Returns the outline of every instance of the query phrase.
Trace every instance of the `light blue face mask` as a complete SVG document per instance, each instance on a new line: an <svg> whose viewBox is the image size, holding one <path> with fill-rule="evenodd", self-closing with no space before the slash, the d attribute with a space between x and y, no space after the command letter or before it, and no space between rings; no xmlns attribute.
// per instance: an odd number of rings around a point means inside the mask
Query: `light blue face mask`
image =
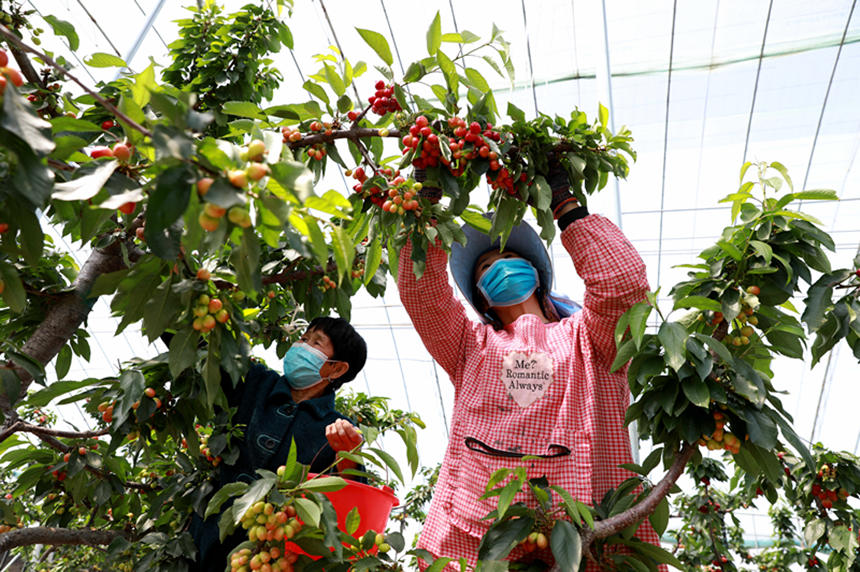
<svg viewBox="0 0 860 572"><path fill-rule="evenodd" d="M328 357L321 351L303 342L299 341L293 344L286 353L283 359L283 370L291 389L305 389L319 383L322 379L320 375L320 369L324 363L328 361Z"/></svg>
<svg viewBox="0 0 860 572"><path fill-rule="evenodd" d="M527 260L520 258L501 258L492 263L479 280L478 285L479 290L487 301L490 307L509 306L523 302L531 296L537 288L539 281L537 270Z"/></svg>

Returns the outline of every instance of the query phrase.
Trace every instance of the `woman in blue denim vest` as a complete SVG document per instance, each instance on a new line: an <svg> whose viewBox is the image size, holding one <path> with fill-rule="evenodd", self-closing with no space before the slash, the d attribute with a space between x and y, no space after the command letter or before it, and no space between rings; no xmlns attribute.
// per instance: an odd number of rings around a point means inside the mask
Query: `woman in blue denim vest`
<svg viewBox="0 0 860 572"><path fill-rule="evenodd" d="M298 462L310 466L311 472L322 472L335 464L337 451L350 451L361 443L361 436L348 418L335 410L335 391L345 383L354 379L366 362L366 342L345 319L321 317L311 321L301 339L290 347L283 360L284 376L260 364L252 364L243 382L233 387L228 378L222 384L230 406L236 408L232 424L245 426L244 436L238 444L240 455L234 464L221 466L217 488L236 481L249 482L257 478L256 469L276 471L279 466L285 464L292 441L296 442ZM190 531L199 552L192 570L207 571L224 570L230 550L244 540L244 531L239 531L219 543L218 514L205 520L194 514ZM341 471L355 466L351 461L341 460L337 468Z"/></svg>

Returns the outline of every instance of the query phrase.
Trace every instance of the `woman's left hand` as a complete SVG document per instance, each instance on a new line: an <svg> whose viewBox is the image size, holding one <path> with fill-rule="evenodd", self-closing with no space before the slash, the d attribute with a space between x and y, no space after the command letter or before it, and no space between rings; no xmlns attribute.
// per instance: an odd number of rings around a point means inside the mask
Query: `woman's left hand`
<svg viewBox="0 0 860 572"><path fill-rule="evenodd" d="M334 451L351 451L360 445L363 439L357 428L348 421L344 419L339 419L326 427L326 437L330 445Z"/></svg>

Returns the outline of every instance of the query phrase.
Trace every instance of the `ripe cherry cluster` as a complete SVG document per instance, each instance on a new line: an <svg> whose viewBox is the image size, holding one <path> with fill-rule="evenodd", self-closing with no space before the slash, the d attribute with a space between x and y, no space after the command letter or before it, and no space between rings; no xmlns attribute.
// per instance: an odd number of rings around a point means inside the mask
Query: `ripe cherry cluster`
<svg viewBox="0 0 860 572"><path fill-rule="evenodd" d="M406 211L414 211L420 208L418 200L414 198L421 189L423 184L407 180L401 176L397 176L390 182L390 186L388 192L388 200L384 201L382 207L383 211L404 215Z"/></svg>
<svg viewBox="0 0 860 572"><path fill-rule="evenodd" d="M402 142L404 146L403 154L408 153L411 149L415 149L415 156L412 162L413 166L420 169L428 167L434 167L444 160L439 144L439 138L430 125L426 116L420 115L416 119L413 125L409 127L409 134L402 138Z"/></svg>
<svg viewBox="0 0 860 572"><path fill-rule="evenodd" d="M715 423L715 431L710 435L704 435L698 441L699 446L705 446L710 450L724 449L734 454L738 454L741 446L741 441L737 436L730 432L725 431L726 416L721 412L714 411L713 416Z"/></svg>
<svg viewBox="0 0 860 572"><path fill-rule="evenodd" d="M846 500L850 493L843 487L839 487L836 479L837 469L826 463L817 473L817 477L811 488L811 494L819 499L821 506L826 509L832 508L834 503L840 500Z"/></svg>
<svg viewBox="0 0 860 572"><path fill-rule="evenodd" d="M306 150L306 154L308 158L314 159L318 161L322 161L326 154L325 144L319 143L309 146Z"/></svg>
<svg viewBox="0 0 860 572"><path fill-rule="evenodd" d="M205 334L214 329L217 323L226 323L230 318L229 313L223 306L223 301L218 298L211 298L206 294L202 294L198 298L192 310L192 312L195 317L192 323L192 328Z"/></svg>
<svg viewBox="0 0 860 572"><path fill-rule="evenodd" d="M371 105L371 110L376 114L382 116L389 112L395 112L403 110L394 95L394 89L392 85L386 84L383 80L378 80L375 85L376 90L374 95L369 97L368 100Z"/></svg>
<svg viewBox="0 0 860 572"><path fill-rule="evenodd" d="M354 192L361 195L363 199L368 199L376 205L382 207L386 199L384 191L376 185L365 190L363 186L369 177L364 168L360 166L353 170L345 172L347 176L352 176L357 182L353 187ZM379 169L377 173L386 176L399 176L399 171L395 172L389 168Z"/></svg>
<svg viewBox="0 0 860 572"><path fill-rule="evenodd" d="M7 53L3 50L0 50L0 98L5 91L8 80L16 87L23 85L23 78L17 69L6 67L9 61Z"/></svg>

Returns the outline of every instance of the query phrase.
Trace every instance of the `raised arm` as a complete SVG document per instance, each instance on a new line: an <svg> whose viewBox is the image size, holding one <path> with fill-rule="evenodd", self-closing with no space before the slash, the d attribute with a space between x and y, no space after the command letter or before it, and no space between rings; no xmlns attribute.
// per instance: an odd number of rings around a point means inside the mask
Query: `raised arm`
<svg viewBox="0 0 860 572"><path fill-rule="evenodd" d="M463 306L456 298L448 281L446 252L434 245L428 248L425 271L420 279L415 279L411 257L411 241L400 252L398 271L398 287L401 300L426 348L441 367L452 377L462 356L466 340L474 325L469 319Z"/></svg>
<svg viewBox="0 0 860 572"><path fill-rule="evenodd" d="M645 264L632 245L614 224L602 216L591 214L570 224L561 235L563 245L571 256L578 274L584 280L586 288L583 316L588 333L594 347L609 366L615 357L614 329L620 316L635 303L644 300L648 287Z"/></svg>

